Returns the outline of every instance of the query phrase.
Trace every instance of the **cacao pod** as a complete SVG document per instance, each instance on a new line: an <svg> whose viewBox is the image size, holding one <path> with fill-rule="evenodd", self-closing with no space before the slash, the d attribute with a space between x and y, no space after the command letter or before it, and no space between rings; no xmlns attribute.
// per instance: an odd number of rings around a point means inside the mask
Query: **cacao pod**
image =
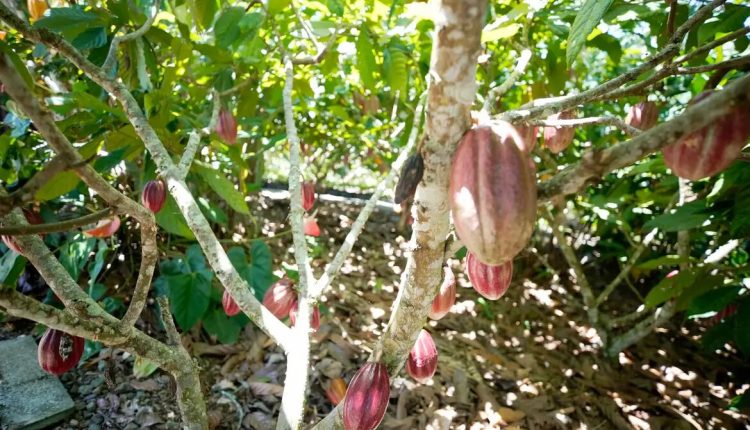
<svg viewBox="0 0 750 430"><path fill-rule="evenodd" d="M436 346L430 334L426 330L422 329L419 334L416 342L409 354L406 365L407 371L412 378L421 383L426 383L434 374L436 370L438 361L438 354Z"/></svg>
<svg viewBox="0 0 750 430"><path fill-rule="evenodd" d="M344 398L346 394L347 388L345 381L341 378L335 378L330 381L329 386L325 389L325 393L330 402L336 407Z"/></svg>
<svg viewBox="0 0 750 430"><path fill-rule="evenodd" d="M54 375L60 375L75 367L80 360L83 354L85 341L82 337L73 336L61 331L53 329L48 329L42 337L38 346L38 361L42 369L47 372Z"/></svg>
<svg viewBox="0 0 750 430"><path fill-rule="evenodd" d="M383 363L366 362L359 370L351 380L344 399L343 421L345 430L375 430L384 418L389 401L390 391L390 384L388 372L386 367Z"/></svg>
<svg viewBox="0 0 750 430"><path fill-rule="evenodd" d="M401 174L395 190L394 203L400 204L414 195L417 187L422 179L424 171L424 164L422 155L419 152L409 157L402 168Z"/></svg>
<svg viewBox="0 0 750 430"><path fill-rule="evenodd" d="M216 126L216 133L223 141L229 145L233 145L236 143L237 135L237 123L233 115L229 110L222 108L219 113Z"/></svg>
<svg viewBox="0 0 750 430"><path fill-rule="evenodd" d="M309 217L305 216L303 221L304 225L303 224L304 230L304 234L309 236L318 237L320 236L321 232L316 220L314 217Z"/></svg>
<svg viewBox="0 0 750 430"><path fill-rule="evenodd" d="M432 320L438 320L444 317L450 310L455 302L456 296L456 279L451 269L447 265L444 269L444 276L439 290L433 301L429 316Z"/></svg>
<svg viewBox="0 0 750 430"><path fill-rule="evenodd" d="M230 317L237 315L241 311L238 305L226 289L223 294L222 300L222 304L225 314Z"/></svg>
<svg viewBox="0 0 750 430"><path fill-rule="evenodd" d="M468 252L466 258L466 268L469 279L472 285L477 292L489 300L495 300L503 296L509 287L512 278L513 270L513 266L512 261L508 261L498 266L493 266L482 263L472 252Z"/></svg>
<svg viewBox="0 0 750 430"><path fill-rule="evenodd" d="M302 187L302 193L303 209L306 211L310 211L314 205L315 199L315 186L313 182L303 182Z"/></svg>
<svg viewBox="0 0 750 430"><path fill-rule="evenodd" d="M655 102L648 101L643 101L631 107L631 108L625 120L628 125L643 130L651 129L658 121L659 113L659 109Z"/></svg>
<svg viewBox="0 0 750 430"><path fill-rule="evenodd" d="M525 146L527 153L531 153L536 145L538 133L538 127L529 125L514 125L514 126L521 138Z"/></svg>
<svg viewBox="0 0 750 430"><path fill-rule="evenodd" d="M544 142L548 149L553 153L558 153L563 151L572 143L575 133L575 129L572 127L562 127L546 126L544 129ZM548 121L562 120L567 119L575 119L575 114L571 111L566 111L553 115L547 118Z"/></svg>
<svg viewBox="0 0 750 430"><path fill-rule="evenodd" d="M160 179L148 181L144 187L142 193L142 204L147 208L154 213L158 213L162 209L167 197L167 191L165 183Z"/></svg>
<svg viewBox="0 0 750 430"><path fill-rule="evenodd" d="M112 219L106 219L100 220L94 228L84 231L84 235L90 237L102 238L106 238L111 236L119 229L120 225L120 221L119 217L115 215Z"/></svg>
<svg viewBox="0 0 750 430"><path fill-rule="evenodd" d="M280 319L285 318L297 301L297 294L290 279L285 277L273 284L264 295L263 304L273 315Z"/></svg>
<svg viewBox="0 0 750 430"><path fill-rule="evenodd" d="M48 9L49 8L46 0L27 0L27 4L29 15L32 21L35 21L41 18Z"/></svg>
<svg viewBox="0 0 750 430"><path fill-rule="evenodd" d="M707 126L683 136L674 143L662 149L665 164L678 176L690 180L696 180L716 175L727 168L738 156L750 137L750 106L738 105L725 115ZM708 96L710 92L704 92L695 97L691 104Z"/></svg>
<svg viewBox="0 0 750 430"><path fill-rule="evenodd" d="M310 324L310 326L313 331L317 331L320 326L320 314L319 307L315 304L312 308L312 314ZM289 316L292 327L296 324L296 316L298 309L298 302L295 302L293 306L289 313Z"/></svg>
<svg viewBox="0 0 750 430"><path fill-rule="evenodd" d="M497 122L491 127L475 127L468 131L462 139L455 153L451 169L449 197L456 232L462 243L484 263L498 265L513 258L526 246L532 234L536 220L537 192L529 155L525 151L520 136L509 123Z"/></svg>

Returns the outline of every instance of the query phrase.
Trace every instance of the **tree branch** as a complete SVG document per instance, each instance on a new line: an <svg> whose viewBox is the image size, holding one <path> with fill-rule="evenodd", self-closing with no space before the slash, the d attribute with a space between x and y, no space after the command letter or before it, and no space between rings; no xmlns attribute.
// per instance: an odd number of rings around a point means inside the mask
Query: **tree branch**
<svg viewBox="0 0 750 430"><path fill-rule="evenodd" d="M569 127L577 127L583 125L610 125L619 128L629 135L637 135L641 133L641 130L626 123L622 119L615 117L590 117L588 118L567 119L549 120L534 120L526 122L527 124L539 126L558 127L562 128Z"/></svg>
<svg viewBox="0 0 750 430"><path fill-rule="evenodd" d="M155 2L154 6L152 6L150 15L141 27L132 32L114 37L112 41L106 58L102 66L103 72L108 75L112 73L116 60L117 49L118 49L120 43L134 40L144 35L152 26L158 13L158 6L159 2Z"/></svg>
<svg viewBox="0 0 750 430"><path fill-rule="evenodd" d="M505 81L501 84L491 89L488 94L484 102L482 110L486 112L490 112L491 108L495 101L497 99L503 95L515 84L517 80L525 71L532 57L532 52L530 48L527 47L522 50L515 66ZM525 30L528 26L524 26Z"/></svg>
<svg viewBox="0 0 750 430"><path fill-rule="evenodd" d="M108 217L112 215L112 209L106 209L74 219L51 223L37 224L22 226L17 225L0 227L0 235L24 235L43 234L57 232L63 232L91 224Z"/></svg>
<svg viewBox="0 0 750 430"><path fill-rule="evenodd" d="M721 62L702 66L688 67L680 67L675 70L673 74L684 75L691 75L701 73L709 72L720 69L730 69L748 64L750 64L750 55L746 55Z"/></svg>
<svg viewBox="0 0 750 430"><path fill-rule="evenodd" d="M160 315L166 331L168 342L171 345L181 345L181 341L180 336L175 324L171 311L168 297L164 295L157 296L157 301L160 311Z"/></svg>

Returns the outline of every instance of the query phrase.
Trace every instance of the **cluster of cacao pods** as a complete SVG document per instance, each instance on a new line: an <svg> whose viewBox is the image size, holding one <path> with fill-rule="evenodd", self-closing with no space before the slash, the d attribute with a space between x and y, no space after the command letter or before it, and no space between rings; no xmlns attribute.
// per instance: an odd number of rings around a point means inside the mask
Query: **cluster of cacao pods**
<svg viewBox="0 0 750 430"><path fill-rule="evenodd" d="M697 180L716 175L727 168L740 154L742 149L750 138L750 108L746 105L737 105L728 113L707 126L684 135L674 143L664 148L662 152L666 166L672 170L675 175L688 180ZM712 91L707 91L698 95L690 102L690 106L709 96Z"/></svg>
<svg viewBox="0 0 750 430"><path fill-rule="evenodd" d="M359 370L351 380L344 399L343 416L343 422L345 430L375 430L383 419L389 402L390 392L390 382L387 368L384 364L376 362L366 362Z"/></svg>
<svg viewBox="0 0 750 430"><path fill-rule="evenodd" d="M39 213L31 210L23 209L23 213L28 223L32 225L42 224L44 221ZM23 255L22 251L15 239L11 236L7 235L2 235L0 238L5 245L12 251L18 254ZM39 236L44 237L44 234Z"/></svg>
<svg viewBox="0 0 750 430"><path fill-rule="evenodd" d="M48 329L42 337L38 346L38 361L42 369L47 372L54 375L60 375L68 371L77 365L83 355L85 342L83 338L71 335L59 330L53 329Z"/></svg>
<svg viewBox="0 0 750 430"><path fill-rule="evenodd" d="M167 191L165 183L160 179L155 179L147 182L143 189L141 200L143 205L153 213L158 213L163 207L167 197Z"/></svg>
<svg viewBox="0 0 750 430"><path fill-rule="evenodd" d="M543 131L544 137L544 142L547 148L554 154L564 151L572 142L575 134L575 129L571 127L545 126ZM547 118L548 121L564 120L577 118L575 112L571 111L565 111L553 115Z"/></svg>
<svg viewBox="0 0 750 430"><path fill-rule="evenodd" d="M218 115L216 126L216 133L227 145L234 145L237 139L238 129L236 120L231 111L225 108L221 108Z"/></svg>

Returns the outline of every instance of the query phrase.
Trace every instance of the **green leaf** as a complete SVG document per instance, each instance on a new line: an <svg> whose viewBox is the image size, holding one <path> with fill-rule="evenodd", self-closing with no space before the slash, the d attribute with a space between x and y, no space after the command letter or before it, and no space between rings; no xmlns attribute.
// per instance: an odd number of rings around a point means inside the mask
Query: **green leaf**
<svg viewBox="0 0 750 430"><path fill-rule="evenodd" d="M178 207L171 194L167 194L167 199L163 207L155 216L158 225L168 232L177 235L184 237L191 240L195 238Z"/></svg>
<svg viewBox="0 0 750 430"><path fill-rule="evenodd" d="M739 350L746 356L750 356L750 330L747 328L750 327L750 301L744 300L739 304L738 309L735 315L734 324L734 339Z"/></svg>
<svg viewBox="0 0 750 430"><path fill-rule="evenodd" d="M705 200L700 200L683 205L676 209L673 213L661 215L647 222L644 226L646 230L657 228L665 232L672 232L696 228L702 226L710 217L710 213L705 212Z"/></svg>
<svg viewBox="0 0 750 430"><path fill-rule="evenodd" d="M94 27L102 27L106 24L99 15L85 11L78 7L68 7L64 8L51 8L46 15L33 24L33 28L45 28L63 34L64 37L71 39L84 31Z"/></svg>
<svg viewBox="0 0 750 430"><path fill-rule="evenodd" d="M42 202L54 199L62 195L64 195L74 190L80 182L80 180L74 172L66 171L58 174L51 180L45 183L35 194L35 199Z"/></svg>
<svg viewBox="0 0 750 430"><path fill-rule="evenodd" d="M483 43L494 42L498 40L510 38L511 37L518 33L521 28L521 25L514 23L505 23L504 25L487 31L483 31L481 37L481 42Z"/></svg>
<svg viewBox="0 0 750 430"><path fill-rule="evenodd" d="M219 207L213 204L207 199L203 197L199 197L196 199L202 213L206 216L209 221L215 223L225 226L228 224L228 217L226 213Z"/></svg>
<svg viewBox="0 0 750 430"><path fill-rule="evenodd" d="M731 401L728 406L729 409L737 411L746 409L750 408L750 391L745 391L742 395L734 397Z"/></svg>
<svg viewBox="0 0 750 430"><path fill-rule="evenodd" d="M217 20L214 26L214 33L217 45L223 48L228 48L238 39L241 34L239 24L245 12L243 8L237 7L230 7L223 11Z"/></svg>
<svg viewBox="0 0 750 430"><path fill-rule="evenodd" d="M687 286L692 285L696 278L696 273L687 270L681 271L672 277L666 277L653 288L647 295L644 300L644 303L647 307L652 308L680 294Z"/></svg>
<svg viewBox="0 0 750 430"><path fill-rule="evenodd" d="M599 23L612 2L612 0L586 0L586 1L576 16L568 37L566 57L568 66L572 65L575 59L582 49L587 37Z"/></svg>
<svg viewBox="0 0 750 430"><path fill-rule="evenodd" d="M269 15L274 15L279 13L287 9L291 5L291 0L268 0L268 11Z"/></svg>
<svg viewBox="0 0 750 430"><path fill-rule="evenodd" d="M622 48L618 39L606 33L602 33L587 42L587 45L595 47L606 52L614 64L618 65L623 54Z"/></svg>
<svg viewBox="0 0 750 430"><path fill-rule="evenodd" d="M389 86L394 97L398 94L400 100L406 100L409 75L407 65L408 57L401 48L392 45L384 52L384 69Z"/></svg>
<svg viewBox="0 0 750 430"><path fill-rule="evenodd" d="M330 12L335 15L339 17L342 17L344 13L344 4L342 0L326 0L326 5Z"/></svg>
<svg viewBox="0 0 750 430"><path fill-rule="evenodd" d="M89 280L89 286L92 286L96 280L104 266L105 262L105 258L109 250L109 247L104 239L100 239L97 241L98 249L95 255L94 261L90 262L88 266Z"/></svg>
<svg viewBox="0 0 750 430"><path fill-rule="evenodd" d="M0 258L0 284L11 287L15 287L18 278L25 268L26 263L26 259L22 256L14 252L7 250Z"/></svg>
<svg viewBox="0 0 750 430"><path fill-rule="evenodd" d="M676 301L676 310L679 312L686 310L693 301L699 296L707 292L723 285L724 277L710 274L704 270L698 270L696 273L696 278L692 284L686 286L677 298Z"/></svg>
<svg viewBox="0 0 750 430"><path fill-rule="evenodd" d="M680 256L676 255L667 255L646 261L637 265L636 268L644 270L651 270L659 268L663 266L674 266L689 261L689 258L685 259L680 258Z"/></svg>
<svg viewBox="0 0 750 430"><path fill-rule="evenodd" d="M374 47L366 29L367 28L362 28L356 42L356 51L357 49L356 63L363 86L373 92L375 92L376 83L375 76L377 65L374 53Z"/></svg>
<svg viewBox="0 0 750 430"><path fill-rule="evenodd" d="M731 341L734 332L735 316L733 315L720 323L712 327L701 336L701 346L708 351L714 351L722 348L727 343Z"/></svg>
<svg viewBox="0 0 750 430"><path fill-rule="evenodd" d="M192 170L199 174L203 179L221 198L227 202L231 208L240 213L249 215L250 211L244 199L244 195L240 191L236 190L234 184L223 174L219 171L208 167L202 163L197 162L192 165Z"/></svg>
<svg viewBox="0 0 750 430"><path fill-rule="evenodd" d="M240 315L229 317L224 313L222 309L218 307L209 312L203 321L204 329L211 335L215 336L221 343L228 344L236 343L243 325L239 322L243 319L238 318Z"/></svg>
<svg viewBox="0 0 750 430"><path fill-rule="evenodd" d="M93 251L97 243L97 239L91 238L83 239L81 235L76 235L74 239L65 243L60 249L60 256L59 260L62 265L76 282L80 276L89 258L89 254Z"/></svg>
<svg viewBox="0 0 750 430"><path fill-rule="evenodd" d="M133 369L133 375L138 379L145 378L149 376L155 372L158 368L158 366L152 362L140 356L136 355L134 360Z"/></svg>
<svg viewBox="0 0 750 430"><path fill-rule="evenodd" d="M28 88L34 88L34 79L29 72L24 62L6 42L0 40L0 51L4 52L9 57L15 68L21 76Z"/></svg>
<svg viewBox="0 0 750 430"><path fill-rule="evenodd" d="M273 262L272 255L270 249L266 243L260 240L253 240L250 245L251 264L250 269L250 283L257 298L261 300L266 291L271 285L274 282L275 278L272 272Z"/></svg>
<svg viewBox="0 0 750 430"><path fill-rule="evenodd" d="M95 27L84 30L73 39L72 43L74 47L80 50L93 49L104 46L107 42L107 35L104 27Z"/></svg>
<svg viewBox="0 0 750 430"><path fill-rule="evenodd" d="M203 316L209 307L210 299L211 280L198 273L192 273L183 275L167 276L162 276L158 279L167 284L169 292L171 308L176 321L182 330L186 331L191 329Z"/></svg>
<svg viewBox="0 0 750 430"><path fill-rule="evenodd" d="M710 316L714 313L722 310L736 299L739 293L743 289L740 287L726 287L716 289L708 292L697 297L690 303L686 313L688 317L695 317Z"/></svg>
<svg viewBox="0 0 750 430"><path fill-rule="evenodd" d="M215 0L191 0L191 9L194 15L195 21L201 29L206 29L210 28L216 14L219 9L219 3Z"/></svg>

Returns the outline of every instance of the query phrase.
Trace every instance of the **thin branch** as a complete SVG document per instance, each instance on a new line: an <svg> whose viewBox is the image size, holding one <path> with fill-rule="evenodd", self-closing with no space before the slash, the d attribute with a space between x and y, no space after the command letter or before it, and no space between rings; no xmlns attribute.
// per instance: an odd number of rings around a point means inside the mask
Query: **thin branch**
<svg viewBox="0 0 750 430"><path fill-rule="evenodd" d="M587 118L566 119L550 120L536 120L528 121L527 123L532 125L564 128L567 127L576 127L584 125L610 125L619 128L628 134L634 136L640 134L641 130L626 123L622 119L615 117L591 117Z"/></svg>
<svg viewBox="0 0 750 430"><path fill-rule="evenodd" d="M107 75L111 74L116 61L117 50L120 43L134 40L141 37L150 29L154 22L158 13L158 2L155 2L154 6L152 6L150 15L141 27L132 32L114 37L112 41L106 58L102 66L102 71Z"/></svg>
<svg viewBox="0 0 750 430"><path fill-rule="evenodd" d="M291 1L290 6L293 10L297 19L302 27L308 38L312 41L313 45L317 50L319 46L319 42L312 29L309 25L302 17L299 11L298 7L295 6L293 1Z"/></svg>
<svg viewBox="0 0 750 430"><path fill-rule="evenodd" d="M514 68L504 82L490 90L484 102L482 110L489 113L495 101L496 100L503 95L515 84L517 80L525 71L532 57L532 50L529 48L524 48L521 52L518 60ZM528 26L524 26L525 29Z"/></svg>
<svg viewBox="0 0 750 430"><path fill-rule="evenodd" d="M332 47L338 37L338 32L344 25L340 22L336 27L325 45L321 47L317 45L318 51L315 56L296 57L291 60L294 65L311 65L318 64L324 59L328 52Z"/></svg>
<svg viewBox="0 0 750 430"><path fill-rule="evenodd" d="M100 220L112 216L112 209L105 209L97 212L74 219L51 223L37 224L22 226L6 226L0 227L0 235L24 235L43 234L57 232L63 232L98 222Z"/></svg>
<svg viewBox="0 0 750 430"><path fill-rule="evenodd" d="M422 98L415 111L413 125L406 145L397 159L394 163L387 177L379 184L366 204L362 209L332 261L328 265L324 273L318 281L311 292L311 298L316 299L332 283L352 249L367 222L379 199L386 190L391 188L392 184L406 159L407 159L416 143L425 99Z"/></svg>
<svg viewBox="0 0 750 430"><path fill-rule="evenodd" d="M686 54L675 59L675 63L680 64L690 60L698 56L726 43L732 41L749 33L750 33L750 27L743 27L720 38L701 46Z"/></svg>
<svg viewBox="0 0 750 430"><path fill-rule="evenodd" d="M207 126L199 131L192 131L190 135L184 151L176 168L176 174L179 179L184 180L188 173L191 165L199 148L202 136L209 136L211 131L215 129L219 116L221 105L221 97L219 92L213 90L212 93L213 100L211 117Z"/></svg>
<svg viewBox="0 0 750 430"><path fill-rule="evenodd" d="M708 65L691 67L680 67L675 70L674 73L680 75L691 75L701 73L709 72L720 69L730 69L750 64L750 55L746 55L717 63Z"/></svg>
<svg viewBox="0 0 750 430"><path fill-rule="evenodd" d="M164 325L169 345L181 345L181 339L173 318L168 297L164 295L157 296L157 302L159 306L161 318Z"/></svg>

